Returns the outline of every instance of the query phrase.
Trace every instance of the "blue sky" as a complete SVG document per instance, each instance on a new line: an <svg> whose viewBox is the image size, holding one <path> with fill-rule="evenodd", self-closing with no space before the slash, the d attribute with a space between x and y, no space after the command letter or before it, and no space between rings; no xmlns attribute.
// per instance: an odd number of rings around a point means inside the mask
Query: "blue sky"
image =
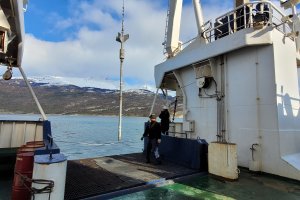
<svg viewBox="0 0 300 200"><path fill-rule="evenodd" d="M53 76L68 77L89 78L95 80L118 80L119 76L119 63L118 52L121 45L114 40L121 27L121 23L120 19L122 4L122 0L29 0L27 11L25 14L25 27L26 37L23 64L28 76ZM125 0L125 32L130 34L130 38L125 44L124 76L126 81L125 85L132 87L141 87L144 85L154 85L154 65L161 63L164 59L162 42L164 38L165 23L167 8L167 0ZM184 0L181 28L181 40L185 41L196 36L197 30L191 0ZM207 0L202 2L205 20L211 19L232 8L232 1Z"/></svg>
<svg viewBox="0 0 300 200"><path fill-rule="evenodd" d="M26 32L33 34L37 37L44 40L56 42L63 41L69 38L71 33L73 33L77 31L79 27L75 26L68 27L68 29L64 30L64 33L52 30L55 25L55 21L68 18L76 8L75 4L79 2L94 2L91 0L30 0L29 2L28 11L25 15ZM227 0L220 2L207 0L202 2L203 5L210 5L216 2L221 5L223 5L226 7L232 3L231 0ZM160 3L162 9L167 9L168 0L162 0L158 3ZM183 0L184 6L188 6L191 5L191 0ZM114 18L119 18L122 16L118 16L122 13L112 13ZM90 24L86 24L90 28L94 27ZM118 0L121 6L123 0ZM125 0L125 5L127 1Z"/></svg>
<svg viewBox="0 0 300 200"><path fill-rule="evenodd" d="M54 15L61 16L65 18L70 14L69 6L70 6L67 0L30 0L27 11L25 14L25 18L26 32L33 34L38 38L50 41L62 41L66 38L60 35L59 32L55 32L52 28L54 24L54 18L53 20Z"/></svg>

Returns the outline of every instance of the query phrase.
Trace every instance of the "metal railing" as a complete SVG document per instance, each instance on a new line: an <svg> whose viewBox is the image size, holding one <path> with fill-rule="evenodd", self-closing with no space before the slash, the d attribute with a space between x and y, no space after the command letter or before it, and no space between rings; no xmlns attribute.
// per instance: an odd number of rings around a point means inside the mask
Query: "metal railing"
<svg viewBox="0 0 300 200"><path fill-rule="evenodd" d="M252 1L254 2L244 4L238 7L233 10L228 12L221 16L216 18L214 22L211 20L207 21L203 26L205 31L203 33L201 37L206 38L209 43L213 42L221 38L235 33L241 30L248 28L252 28L257 29L262 28L266 26L270 26L277 29L285 34L292 31L291 25L281 20L286 15L277 8L273 3L268 1L266 2L256 1ZM198 37L193 38L188 41L183 43L184 47L190 43L194 40L200 36L196 36Z"/></svg>
<svg viewBox="0 0 300 200"><path fill-rule="evenodd" d="M188 137L186 132L184 132L182 128L183 126L183 122L171 122L170 125L169 132L168 130L169 136L174 137L175 137L179 135L184 135L186 139Z"/></svg>

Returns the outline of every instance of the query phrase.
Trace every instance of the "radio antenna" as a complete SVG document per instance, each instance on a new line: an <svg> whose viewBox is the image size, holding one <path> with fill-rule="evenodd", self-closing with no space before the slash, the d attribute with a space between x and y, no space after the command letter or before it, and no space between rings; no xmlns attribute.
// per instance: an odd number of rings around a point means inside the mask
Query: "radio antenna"
<svg viewBox="0 0 300 200"><path fill-rule="evenodd" d="M120 63L120 84L119 103L119 116L118 135L118 141L121 141L122 133L122 115L123 99L122 95L123 81L123 63L125 56L125 51L123 47L123 43L125 43L129 38L129 34L124 35L124 20L125 6L124 0L123 0L122 15L122 23L121 34L119 31L116 39L116 41L120 42L121 46L119 53Z"/></svg>

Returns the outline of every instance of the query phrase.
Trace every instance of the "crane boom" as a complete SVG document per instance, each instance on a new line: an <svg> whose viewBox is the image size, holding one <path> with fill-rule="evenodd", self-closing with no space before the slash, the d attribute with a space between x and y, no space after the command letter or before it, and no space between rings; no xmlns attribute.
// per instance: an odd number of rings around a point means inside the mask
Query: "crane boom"
<svg viewBox="0 0 300 200"><path fill-rule="evenodd" d="M179 37L180 31L180 27L182 8L182 4L183 0L170 0L169 5L168 28L167 26L166 50L169 58L174 56L174 52L176 52L180 46Z"/></svg>

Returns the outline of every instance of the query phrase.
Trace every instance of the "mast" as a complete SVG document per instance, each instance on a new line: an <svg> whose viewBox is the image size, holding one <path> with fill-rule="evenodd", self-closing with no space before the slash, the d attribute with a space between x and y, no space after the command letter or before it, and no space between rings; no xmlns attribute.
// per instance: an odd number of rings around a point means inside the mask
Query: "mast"
<svg viewBox="0 0 300 200"><path fill-rule="evenodd" d="M122 131L122 110L123 104L122 106L123 100L122 94L123 80L123 63L125 56L125 51L123 48L123 43L126 42L127 39L129 39L129 34L124 35L124 0L123 0L122 15L122 23L121 34L119 31L115 41L121 42L120 43L121 45L119 54L120 62L120 84L119 105L119 116L118 135L118 141L122 140L121 139Z"/></svg>

